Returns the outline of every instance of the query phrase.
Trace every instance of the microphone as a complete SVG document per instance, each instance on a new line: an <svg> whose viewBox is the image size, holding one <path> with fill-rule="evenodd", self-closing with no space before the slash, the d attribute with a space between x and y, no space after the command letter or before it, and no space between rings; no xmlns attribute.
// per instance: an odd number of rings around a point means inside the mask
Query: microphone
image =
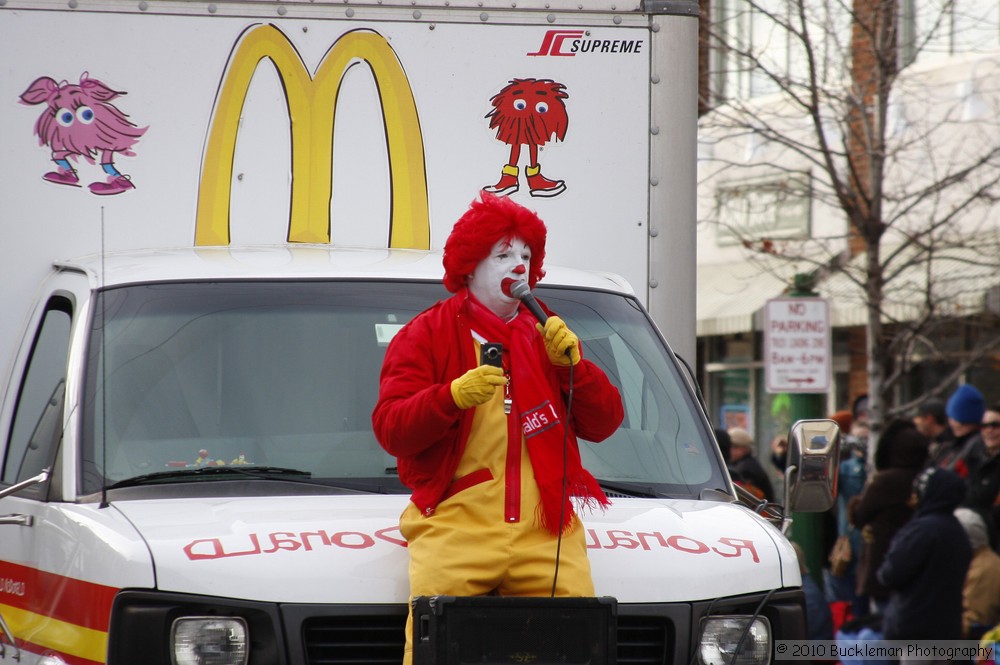
<svg viewBox="0 0 1000 665"><path fill-rule="evenodd" d="M548 318L548 316L535 299L527 282L522 280L514 282L509 289L511 296L520 300L539 321L544 325Z"/></svg>

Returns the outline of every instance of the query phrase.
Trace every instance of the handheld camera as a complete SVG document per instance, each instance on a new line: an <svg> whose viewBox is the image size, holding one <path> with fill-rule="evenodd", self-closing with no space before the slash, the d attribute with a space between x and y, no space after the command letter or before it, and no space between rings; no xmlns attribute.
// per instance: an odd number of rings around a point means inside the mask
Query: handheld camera
<svg viewBox="0 0 1000 665"><path fill-rule="evenodd" d="M500 343L482 343L480 350L480 365L490 365L501 368L503 367L503 345Z"/></svg>

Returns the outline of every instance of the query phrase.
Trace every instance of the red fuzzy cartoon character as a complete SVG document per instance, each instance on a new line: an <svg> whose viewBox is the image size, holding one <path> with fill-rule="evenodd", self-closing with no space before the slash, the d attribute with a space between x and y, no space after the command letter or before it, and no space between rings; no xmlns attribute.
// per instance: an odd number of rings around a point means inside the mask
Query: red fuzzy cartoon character
<svg viewBox="0 0 1000 665"><path fill-rule="evenodd" d="M558 141L564 140L568 125L568 117L564 101L568 97L564 85L553 80L528 78L513 80L490 99L493 108L485 117L490 118L490 129L497 129L496 138L511 147L508 163L503 167L500 179L495 185L484 187L484 191L499 195L509 195L519 190L519 170L518 165L522 144L529 148L529 165L524 169L531 197L553 197L566 190L565 182L561 180L553 181L543 176L538 161L539 147L544 145L553 137Z"/></svg>

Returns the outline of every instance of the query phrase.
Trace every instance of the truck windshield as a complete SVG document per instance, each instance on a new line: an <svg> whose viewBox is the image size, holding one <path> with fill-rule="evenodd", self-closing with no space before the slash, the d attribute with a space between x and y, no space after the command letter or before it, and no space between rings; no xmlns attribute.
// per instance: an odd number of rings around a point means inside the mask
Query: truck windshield
<svg viewBox="0 0 1000 665"><path fill-rule="evenodd" d="M397 330L432 303L449 295L439 284L416 282L331 281L261 282L256 281L141 285L110 289L95 304L83 404L83 494L91 494L111 485L185 481L185 470L232 467L233 473L190 473L190 482L205 483L225 479L274 479L274 473L239 474L235 467L266 467L284 470L280 477L333 487L406 492L396 477L396 460L381 449L373 436L371 420L385 348ZM535 293L580 336L587 357L600 365L620 390L625 408L625 422L611 438L599 444L580 441L584 465L610 489L640 495L697 496L702 489L728 487L705 424L677 368L636 300L612 293L542 286Z"/></svg>

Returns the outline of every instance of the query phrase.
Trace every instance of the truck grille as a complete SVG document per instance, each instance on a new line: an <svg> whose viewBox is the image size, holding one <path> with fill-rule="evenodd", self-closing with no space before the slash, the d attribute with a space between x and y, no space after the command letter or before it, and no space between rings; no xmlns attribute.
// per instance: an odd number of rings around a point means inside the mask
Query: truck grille
<svg viewBox="0 0 1000 665"><path fill-rule="evenodd" d="M309 618L303 625L303 639L308 665L400 665L403 655L405 616L334 616Z"/></svg>
<svg viewBox="0 0 1000 665"><path fill-rule="evenodd" d="M617 623L617 665L662 665L669 662L668 655L667 622L659 617L619 615Z"/></svg>
<svg viewBox="0 0 1000 665"><path fill-rule="evenodd" d="M399 665L403 654L405 616L381 615L364 616L326 616L307 619L303 624L303 640L308 665ZM619 615L617 624L618 646L617 657L619 665L663 665L668 662L668 621L661 617Z"/></svg>

